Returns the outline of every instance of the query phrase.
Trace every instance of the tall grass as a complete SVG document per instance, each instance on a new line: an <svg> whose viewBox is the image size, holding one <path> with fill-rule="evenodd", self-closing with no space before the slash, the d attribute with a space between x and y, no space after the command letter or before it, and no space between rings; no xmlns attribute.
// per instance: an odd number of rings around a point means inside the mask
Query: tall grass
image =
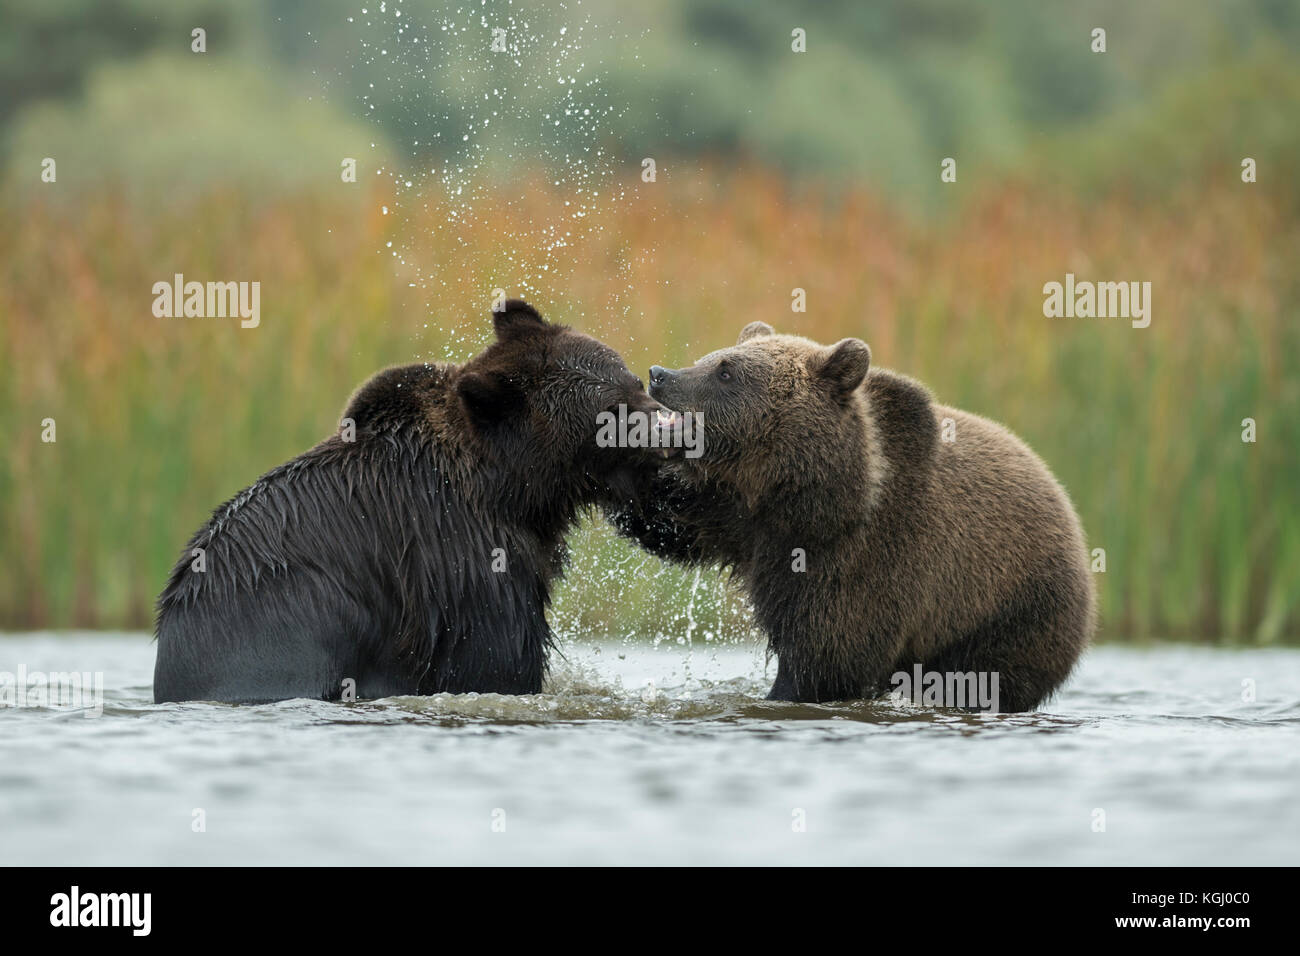
<svg viewBox="0 0 1300 956"><path fill-rule="evenodd" d="M727 343L754 318L827 342L853 334L871 343L875 361L926 381L941 400L1000 420L1025 438L1052 465L1081 512L1091 547L1105 549L1107 571L1099 575L1104 639L1178 638L1260 643L1299 640L1300 522L1294 499L1300 484L1300 281L1295 268L1300 227L1268 191L1232 182L1183 193L1195 199L1147 204L1130 196L1070 202L1015 183L980 191L941 221L918 225L869 193L796 189L758 170L640 185L568 246L552 285L529 295L544 309L604 338L641 371L653 362L677 366ZM486 307L512 247L508 223L545 224L565 219L564 198L539 182L522 205L486 209L452 233L437 202L406 216L380 215L381 192L357 200L317 192L257 201L233 187L169 209L108 197L53 203L37 190L0 192L0 302L0 392L6 452L0 463L0 627L147 627L151 602L189 533L228 495L331 432L351 389L381 365L469 353L488 338ZM617 541L595 520L573 538L573 565L552 616L565 636L601 630L695 641L744 632L748 625L741 602L712 575L672 570ZM196 279L256 279L262 281L262 326L243 331L234 320L153 318L151 286L178 271ZM1070 272L1082 279L1151 281L1153 324L1139 331L1120 319L1045 319L1042 286ZM406 269L386 249L393 235L408 248ZM795 286L807 290L807 313L789 308ZM1242 443L1242 419L1257 421L1258 442ZM45 418L57 420L57 442L40 441Z"/></svg>

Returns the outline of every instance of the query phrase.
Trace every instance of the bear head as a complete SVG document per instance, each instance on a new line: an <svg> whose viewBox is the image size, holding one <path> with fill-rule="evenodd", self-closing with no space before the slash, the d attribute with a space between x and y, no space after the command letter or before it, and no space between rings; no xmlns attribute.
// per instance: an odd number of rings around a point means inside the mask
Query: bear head
<svg viewBox="0 0 1300 956"><path fill-rule="evenodd" d="M778 334L764 322L751 322L741 332L736 345L707 354L690 367L675 369L651 367L649 395L675 412L702 416L702 452L698 458L676 458L670 466L688 479L705 480L733 489L751 508L769 496L784 494L811 483L832 481L861 470L866 453L866 409L863 386L870 368L871 352L865 341L849 337L827 347L802 337Z"/></svg>
<svg viewBox="0 0 1300 956"><path fill-rule="evenodd" d="M602 416L635 413L645 417L653 428L663 407L646 393L643 383L628 369L618 353L595 338L562 325L547 322L530 304L512 299L492 315L497 341L461 367L453 382L467 421L480 437L496 448L497 458L519 469L523 481L548 487L559 498L575 499L582 503L628 499L640 481L668 453L656 447L627 447L600 441Z"/></svg>

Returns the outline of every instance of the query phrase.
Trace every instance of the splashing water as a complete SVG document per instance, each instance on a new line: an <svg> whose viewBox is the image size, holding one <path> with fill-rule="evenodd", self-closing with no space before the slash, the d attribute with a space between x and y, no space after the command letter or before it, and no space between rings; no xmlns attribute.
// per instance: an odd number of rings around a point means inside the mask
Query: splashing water
<svg viewBox="0 0 1300 956"><path fill-rule="evenodd" d="M472 0L429 10L386 1L361 3L347 19L350 49L336 78L341 88L358 93L339 105L358 111L394 142L391 150L374 150L373 186L382 239L377 251L391 260L399 280L419 294L423 314L412 320L413 359L464 361L492 339L485 313L499 293L529 298L544 311L595 335L633 341L626 319L637 296L631 268L654 260L654 248L632 248L608 234L630 202L639 201L641 162L613 154L604 139L609 123L628 113L604 85L604 74L615 57L638 57L634 43L615 4L531 4L505 0ZM600 621L586 620L587 596L594 585L630 592L633 579L652 578L665 608L680 608L686 587L683 571L666 567L629 547L614 547L587 523L570 540L578 564L557 589L552 625L565 643L602 632ZM686 643L697 631L697 597L705 591L710 611L733 600L716 577L703 585L698 571L689 587ZM582 302L584 274L600 273L600 290ZM661 627L680 641L676 619Z"/></svg>
<svg viewBox="0 0 1300 956"><path fill-rule="evenodd" d="M604 93L601 65L624 36L600 24L576 2L524 12L513 3L482 0L429 13L390 3L366 4L350 19L356 51L351 86L362 88L361 111L401 137L399 157L377 171L390 194L383 203L387 229L382 252L390 255L400 276L423 296L425 313L446 338L439 358L463 360L486 340L483 317L498 290L550 306L562 304L567 319L585 314L584 303L566 302L566 283L579 268L626 269L627 262L585 262L584 241L604 230L606 213L629 198L625 184L636 177L601 141L602 124L623 109ZM616 303L589 303L609 315Z"/></svg>

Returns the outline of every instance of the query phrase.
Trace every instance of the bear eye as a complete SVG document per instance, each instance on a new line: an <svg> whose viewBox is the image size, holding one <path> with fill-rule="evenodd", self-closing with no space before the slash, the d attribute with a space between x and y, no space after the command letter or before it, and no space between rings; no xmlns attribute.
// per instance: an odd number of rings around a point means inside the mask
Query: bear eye
<svg viewBox="0 0 1300 956"><path fill-rule="evenodd" d="M717 374L720 380L727 381L731 379L731 372L725 366L719 366Z"/></svg>

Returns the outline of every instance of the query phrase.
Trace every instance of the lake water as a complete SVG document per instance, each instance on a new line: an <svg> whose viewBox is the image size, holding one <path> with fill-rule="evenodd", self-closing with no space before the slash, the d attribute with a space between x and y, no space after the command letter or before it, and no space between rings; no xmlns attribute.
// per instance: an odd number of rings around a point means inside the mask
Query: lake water
<svg viewBox="0 0 1300 956"><path fill-rule="evenodd" d="M34 707L0 709L0 864L440 864L541 863L1130 864L1296 864L1300 856L1300 650L1093 649L1068 688L1040 714L965 715L881 702L838 706L796 706L762 701L772 674L756 646L567 642L546 694L530 697L451 695L348 704L296 701L260 706L150 703L154 649L147 634L0 634L0 671L103 671L103 714ZM1243 681L1254 681L1256 700L1243 700Z"/></svg>

